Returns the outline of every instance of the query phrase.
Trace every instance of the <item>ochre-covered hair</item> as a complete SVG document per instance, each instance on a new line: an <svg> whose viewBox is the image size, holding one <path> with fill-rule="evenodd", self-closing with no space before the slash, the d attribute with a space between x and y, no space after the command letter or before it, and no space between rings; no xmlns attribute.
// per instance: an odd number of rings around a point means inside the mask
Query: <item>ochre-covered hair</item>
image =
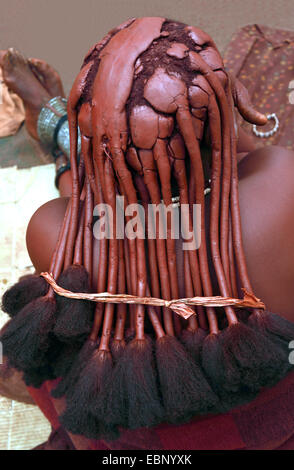
<svg viewBox="0 0 294 470"><path fill-rule="evenodd" d="M157 205L163 200L166 205L172 204L172 179L176 181L181 204L198 203L204 207L205 182L200 147L206 125L212 150L211 181L211 208L209 233L212 256L221 296L237 295L233 260L229 260L229 231L231 214L232 239L242 286L251 291L242 248L237 186L234 118L232 106L235 102L243 116L252 122L263 124L267 119L252 109L247 99L246 91L226 74L221 57L212 39L201 30L161 18L142 18L131 20L112 31L98 44L89 51L71 91L68 105L72 147L71 161L73 168L77 161L76 148L77 122L82 133L82 155L86 169L86 174L97 202L104 201L113 204L116 191L125 196L128 204L136 203L139 198ZM132 287L130 293L145 296L147 285L147 265L150 273L152 296L166 298L178 298L178 285L175 246L174 240L169 236L166 241L157 238L155 247L149 249L149 264L146 258L144 242L138 237L136 241L128 241ZM194 295L213 296L207 258L205 213L202 209L201 242L199 250L189 250L185 268L191 273ZM118 240L111 240L108 249L108 257L104 255L99 265L99 280L98 291L117 293L118 265L109 260L118 260ZM65 267L72 262L72 255L78 224L78 203L79 197L77 168L73 169L73 206L65 262ZM212 309L207 309L211 332L218 332L215 314ZM170 314L166 312L164 319L166 332L172 335L174 330ZM230 321L235 322L235 314L229 306L226 312ZM191 176L188 185L188 168Z"/></svg>

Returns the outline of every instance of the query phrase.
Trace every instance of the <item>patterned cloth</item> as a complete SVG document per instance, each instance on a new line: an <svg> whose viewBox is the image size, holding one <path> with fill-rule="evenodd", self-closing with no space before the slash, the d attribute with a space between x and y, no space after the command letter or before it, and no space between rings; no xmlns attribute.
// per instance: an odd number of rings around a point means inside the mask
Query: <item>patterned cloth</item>
<svg viewBox="0 0 294 470"><path fill-rule="evenodd" d="M257 148L266 145L279 145L294 151L294 32L275 29L257 24L244 27L234 34L224 56L224 62L227 70L239 78L248 90L252 102L259 111L266 114L276 113L280 123L279 131L270 138L257 138L252 131L252 125L240 119L240 123L246 132L252 135ZM263 131L270 130L275 124L271 120L266 126L259 129Z"/></svg>

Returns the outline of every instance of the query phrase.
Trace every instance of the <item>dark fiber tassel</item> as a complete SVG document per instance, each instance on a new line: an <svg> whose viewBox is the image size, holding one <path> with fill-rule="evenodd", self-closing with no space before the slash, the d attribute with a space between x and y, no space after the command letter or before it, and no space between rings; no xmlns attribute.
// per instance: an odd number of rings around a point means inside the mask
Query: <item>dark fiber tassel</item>
<svg viewBox="0 0 294 470"><path fill-rule="evenodd" d="M280 345L284 345L289 352L289 343L294 340L294 323L290 322L284 318L276 314L267 311L255 310L250 316L248 322L249 326L263 333L268 335L272 341Z"/></svg>
<svg viewBox="0 0 294 470"><path fill-rule="evenodd" d="M128 328L125 333L125 341L128 343L134 339L135 337L135 330L134 332L133 328Z"/></svg>
<svg viewBox="0 0 294 470"><path fill-rule="evenodd" d="M202 347L202 367L209 381L212 385L214 390L219 391L219 387L218 386L222 387L223 378L222 353L222 349L220 337L220 333L211 333L206 336L203 342Z"/></svg>
<svg viewBox="0 0 294 470"><path fill-rule="evenodd" d="M34 369L29 369L24 371L23 375L23 379L26 385L29 386L36 388L40 388L43 384L46 381L55 379L56 377L52 368L48 363L47 365Z"/></svg>
<svg viewBox="0 0 294 470"><path fill-rule="evenodd" d="M135 339L128 344L124 358L128 365L126 369L126 380L128 400L127 410L128 426L131 429L142 427L154 426L162 421L164 411L161 405L157 385L152 347L152 342L146 335L144 339Z"/></svg>
<svg viewBox="0 0 294 470"><path fill-rule="evenodd" d="M240 384L255 392L260 390L263 385L267 387L272 386L276 383L285 375L288 368L288 359L286 354L264 335L239 322L232 324L221 332L221 336L225 376L224 387L229 391L235 387L235 377L240 377Z"/></svg>
<svg viewBox="0 0 294 470"><path fill-rule="evenodd" d="M124 353L115 367L110 381L106 390L107 395L105 399L106 405L104 419L109 424L121 426L131 429L143 427L155 426L163 420L164 412L160 400L157 385L152 346L152 341L147 337L143 339L134 339L127 345ZM101 409L102 404L98 403Z"/></svg>
<svg viewBox="0 0 294 470"><path fill-rule="evenodd" d="M48 291L49 285L42 277L35 275L28 275L9 288L3 295L2 300L2 304L1 309L5 312L11 317L15 316L20 310L33 300L46 295Z"/></svg>
<svg viewBox="0 0 294 470"><path fill-rule="evenodd" d="M201 363L201 357L203 342L208 333L208 332L202 329L201 327L196 330L192 331L188 329L183 329L180 339L186 349L193 358L196 363Z"/></svg>
<svg viewBox="0 0 294 470"><path fill-rule="evenodd" d="M52 336L51 334L51 339L49 348L44 359L44 363L39 368L24 370L23 378L27 386L32 386L38 389L46 381L55 379L60 377L64 377L69 371L79 352L82 346L82 344L78 342L74 344L61 343Z"/></svg>
<svg viewBox="0 0 294 470"><path fill-rule="evenodd" d="M36 368L42 365L46 359L46 353L49 347L50 343L49 333L51 332L54 325L56 309L56 304L55 299L48 295L34 300L25 306L14 318L9 321L0 337L0 341L2 342L4 355L8 358L10 364L17 369L24 370Z"/></svg>
<svg viewBox="0 0 294 470"><path fill-rule="evenodd" d="M245 387L240 387L240 374L238 370L236 376L231 376L231 385L229 393L224 387L224 384L226 380L226 373L222 350L221 335L220 333L211 333L203 340L202 353L202 367L206 376L208 381L220 400L217 411L222 412L226 412L234 407L248 402L254 398L257 395Z"/></svg>
<svg viewBox="0 0 294 470"><path fill-rule="evenodd" d="M51 333L49 334L50 340L50 345L47 351L43 362L41 366L33 369L26 369L23 375L23 379L27 386L32 386L39 389L46 380L53 380L60 376L57 376L55 371L55 367L63 348L63 344L58 342Z"/></svg>
<svg viewBox="0 0 294 470"><path fill-rule="evenodd" d="M120 339L112 338L110 341L110 348L113 359L115 363L121 358L125 350L126 344L126 343L124 339Z"/></svg>
<svg viewBox="0 0 294 470"><path fill-rule="evenodd" d="M95 402L101 392L102 393L112 369L112 359L109 351L95 349L88 363L81 371L78 379L74 386L73 392L67 402L67 406L65 411L60 418L61 422L67 430L75 434L81 434L88 438L96 439L102 436L110 438L119 437L114 427L105 427L99 416L94 416L93 412Z"/></svg>
<svg viewBox="0 0 294 470"><path fill-rule="evenodd" d="M55 358L52 362L52 368L54 372L55 377L65 377L71 368L77 357L84 343L78 342L69 344L67 343L61 343L58 353Z"/></svg>
<svg viewBox="0 0 294 470"><path fill-rule="evenodd" d="M81 371L85 368L89 361L93 353L97 346L97 342L92 340L93 339L88 339L83 346L72 365L69 371L62 379L55 388L51 391L51 395L55 398L60 398L66 395L70 397L71 393L73 393L74 386L78 379Z"/></svg>
<svg viewBox="0 0 294 470"><path fill-rule="evenodd" d="M197 366L181 344L176 338L169 336L163 336L156 341L156 355L163 402L167 421L173 423L179 423L184 422L196 415L206 413L212 411L217 404L218 400L205 378L201 370Z"/></svg>
<svg viewBox="0 0 294 470"><path fill-rule="evenodd" d="M95 309L94 303L86 300L71 299L59 296L57 298L57 306L58 310L56 323L54 329L54 334L62 341L74 341L77 339L81 339L90 333L93 321L94 307ZM58 284L65 289L75 292L90 292L88 273L84 267L79 265L70 265L59 277Z"/></svg>
<svg viewBox="0 0 294 470"><path fill-rule="evenodd" d="M231 325L220 333L208 335L203 342L202 359L202 365L206 375L213 388L219 397L222 408L219 410L223 412L235 407L248 402L254 398L263 386L270 386L275 384L285 373L287 366L286 356L269 339L241 323Z"/></svg>

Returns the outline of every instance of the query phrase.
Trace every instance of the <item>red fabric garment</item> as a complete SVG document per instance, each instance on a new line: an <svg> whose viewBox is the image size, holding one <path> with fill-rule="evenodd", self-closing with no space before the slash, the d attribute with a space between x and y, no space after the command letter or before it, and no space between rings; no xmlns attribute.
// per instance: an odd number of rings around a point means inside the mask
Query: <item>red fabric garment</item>
<svg viewBox="0 0 294 470"><path fill-rule="evenodd" d="M60 426L57 413L53 405L52 400L47 390L45 382L40 389L38 389L31 387L27 387L29 392L37 406L39 407L47 419L50 421L52 428L56 430Z"/></svg>
<svg viewBox="0 0 294 470"><path fill-rule="evenodd" d="M76 450L72 442L69 438L67 433L60 427L57 429L52 431L47 441L39 445L32 449L33 450Z"/></svg>
<svg viewBox="0 0 294 470"><path fill-rule="evenodd" d="M272 449L287 450L294 450L294 372L292 372L272 389L263 390L256 399L249 404L244 405L224 414L197 418L186 424L177 426L165 424L149 429L145 428L133 431L127 430L122 432L118 440L109 442L101 441L92 441L76 436L69 436L77 449L108 450L134 450L138 449L147 450L226 450L257 449L268 450ZM52 425L55 430L59 427L56 408L48 390L52 388L52 381L38 390L30 388L29 390L36 402Z"/></svg>

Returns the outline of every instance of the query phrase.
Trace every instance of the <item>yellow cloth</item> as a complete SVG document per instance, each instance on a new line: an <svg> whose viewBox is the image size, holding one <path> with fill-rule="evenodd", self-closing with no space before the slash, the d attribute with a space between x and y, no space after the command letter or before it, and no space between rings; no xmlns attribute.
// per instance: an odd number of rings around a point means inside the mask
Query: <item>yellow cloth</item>
<svg viewBox="0 0 294 470"><path fill-rule="evenodd" d="M23 103L21 99L14 93L8 90L8 88L4 82L3 77L2 69L0 66L0 138L9 136L15 134L18 130L21 124L25 119L25 113Z"/></svg>

